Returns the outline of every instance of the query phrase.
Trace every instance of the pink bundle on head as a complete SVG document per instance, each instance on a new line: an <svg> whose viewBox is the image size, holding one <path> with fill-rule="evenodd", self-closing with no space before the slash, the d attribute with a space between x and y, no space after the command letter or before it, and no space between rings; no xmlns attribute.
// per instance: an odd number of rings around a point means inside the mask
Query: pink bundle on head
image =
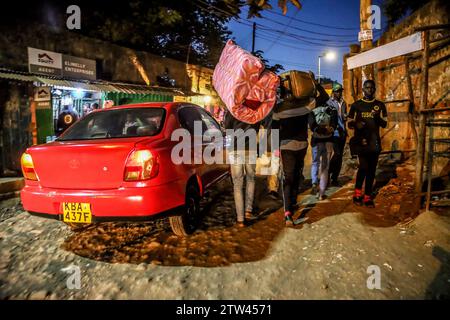
<svg viewBox="0 0 450 320"><path fill-rule="evenodd" d="M279 80L278 76L271 72L264 69L264 65L261 60L242 49L231 40L228 40L213 74L213 86L233 116L237 119L244 122L252 124L256 123L262 120L267 116L274 106L276 101L276 91L279 85Z"/></svg>

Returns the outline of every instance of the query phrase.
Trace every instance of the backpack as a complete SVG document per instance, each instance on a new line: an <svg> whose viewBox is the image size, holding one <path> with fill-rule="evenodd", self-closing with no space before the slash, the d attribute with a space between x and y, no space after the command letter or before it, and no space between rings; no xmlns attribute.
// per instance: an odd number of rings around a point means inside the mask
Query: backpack
<svg viewBox="0 0 450 320"><path fill-rule="evenodd" d="M314 137L319 138L328 138L332 136L333 135L333 131L332 130L330 134L326 129L328 129L331 125L331 114L328 109L330 108L327 106L320 106L312 110L317 127L313 134Z"/></svg>

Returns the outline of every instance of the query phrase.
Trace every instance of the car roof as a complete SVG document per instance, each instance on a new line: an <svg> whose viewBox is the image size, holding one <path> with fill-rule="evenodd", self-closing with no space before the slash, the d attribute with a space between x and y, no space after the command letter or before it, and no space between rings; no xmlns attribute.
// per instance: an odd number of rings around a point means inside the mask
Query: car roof
<svg viewBox="0 0 450 320"><path fill-rule="evenodd" d="M164 108L167 110L181 105L188 106L192 106L200 108L203 108L198 105L192 103L186 102L181 103L179 102L145 102L141 103L135 103L123 105L114 106L109 108L105 108L94 110L94 112L101 112L109 110L118 110L126 108Z"/></svg>
<svg viewBox="0 0 450 320"><path fill-rule="evenodd" d="M143 103L137 103L122 105L115 106L108 108L98 109L102 111L109 110L115 110L127 108L168 108L172 105L176 104L177 103L169 102L147 102Z"/></svg>

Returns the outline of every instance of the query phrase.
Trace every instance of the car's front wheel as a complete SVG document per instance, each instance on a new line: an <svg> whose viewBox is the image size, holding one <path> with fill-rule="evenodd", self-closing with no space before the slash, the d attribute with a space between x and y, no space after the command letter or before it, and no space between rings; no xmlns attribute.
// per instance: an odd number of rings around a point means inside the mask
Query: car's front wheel
<svg viewBox="0 0 450 320"><path fill-rule="evenodd" d="M191 185L187 188L186 196L185 205L181 214L175 215L169 217L170 223L172 230L176 235L181 236L185 236L190 234L194 232L198 225L200 217L200 196L199 192L197 188Z"/></svg>

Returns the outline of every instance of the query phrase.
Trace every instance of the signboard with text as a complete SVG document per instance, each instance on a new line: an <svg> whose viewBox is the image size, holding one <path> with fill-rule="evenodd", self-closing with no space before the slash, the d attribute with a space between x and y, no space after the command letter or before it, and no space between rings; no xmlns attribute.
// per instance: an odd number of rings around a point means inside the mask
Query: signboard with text
<svg viewBox="0 0 450 320"><path fill-rule="evenodd" d="M34 91L34 101L50 101L51 99L51 92L50 87L36 87Z"/></svg>
<svg viewBox="0 0 450 320"><path fill-rule="evenodd" d="M373 39L373 31L371 30L363 30L358 33L358 40L359 42L371 40Z"/></svg>
<svg viewBox="0 0 450 320"><path fill-rule="evenodd" d="M96 61L62 54L50 51L28 47L29 72L47 75L60 76L64 76L69 78L93 80L96 80Z"/></svg>
<svg viewBox="0 0 450 320"><path fill-rule="evenodd" d="M96 80L96 61L67 55L63 55L63 75L70 78L78 78L92 80Z"/></svg>
<svg viewBox="0 0 450 320"><path fill-rule="evenodd" d="M50 75L62 76L62 55L51 51L42 50L28 47L28 51L29 73L36 73Z"/></svg>

